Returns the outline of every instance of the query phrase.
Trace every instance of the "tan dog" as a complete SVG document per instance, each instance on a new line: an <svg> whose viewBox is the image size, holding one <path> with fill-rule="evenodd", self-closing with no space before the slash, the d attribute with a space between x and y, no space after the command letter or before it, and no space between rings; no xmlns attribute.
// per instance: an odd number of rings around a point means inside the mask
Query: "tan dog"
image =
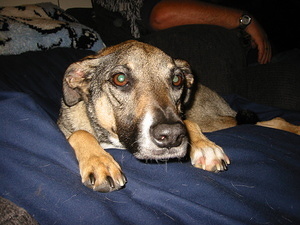
<svg viewBox="0 0 300 225"><path fill-rule="evenodd" d="M180 158L185 156L189 145L191 162L196 167L211 171L225 171L230 161L221 148L203 136L202 131L212 131L231 127L237 124L235 118L236 114L221 97L209 89L200 85L191 99L192 88L194 79L189 66L185 61L173 59L157 48L150 45L134 41L128 41L118 45L110 47L71 65L66 71L63 83L64 96L58 125L68 139L75 152L79 165L82 181L85 185L97 191L106 192L117 190L123 187L127 181L118 163L103 149L108 147L127 148L138 159L152 159L156 160L174 158ZM280 119L268 122L277 129L286 126L287 131L299 132L300 128ZM192 101L191 107L185 114L188 120L182 120L184 106L190 101ZM278 126L279 122L284 124Z"/></svg>

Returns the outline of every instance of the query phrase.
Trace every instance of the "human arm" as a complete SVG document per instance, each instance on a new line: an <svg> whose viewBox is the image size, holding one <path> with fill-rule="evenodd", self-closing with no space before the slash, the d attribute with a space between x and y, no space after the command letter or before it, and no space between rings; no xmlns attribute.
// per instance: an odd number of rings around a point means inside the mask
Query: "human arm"
<svg viewBox="0 0 300 225"><path fill-rule="evenodd" d="M233 29L239 27L239 19L242 14L242 11L237 9L229 8L204 2L192 0L162 0L154 6L149 18L150 26L155 30L161 30L176 26L192 24L208 24L221 26L228 29ZM271 47L265 32L258 22L253 17L251 24L246 28L246 32L251 35L252 41L252 47L257 47L258 51L258 63L264 64L269 62L272 54Z"/></svg>

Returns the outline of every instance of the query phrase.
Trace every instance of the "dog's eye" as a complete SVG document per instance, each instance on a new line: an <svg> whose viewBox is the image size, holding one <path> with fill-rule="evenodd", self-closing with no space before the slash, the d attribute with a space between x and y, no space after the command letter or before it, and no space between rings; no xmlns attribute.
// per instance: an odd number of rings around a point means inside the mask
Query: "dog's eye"
<svg viewBox="0 0 300 225"><path fill-rule="evenodd" d="M125 86L128 82L128 78L125 74L121 73L117 73L119 74L115 74L112 78L113 83L118 86Z"/></svg>
<svg viewBox="0 0 300 225"><path fill-rule="evenodd" d="M183 82L183 75L181 74L177 74L179 75L175 75L173 78L172 83L175 87L179 87L182 86Z"/></svg>

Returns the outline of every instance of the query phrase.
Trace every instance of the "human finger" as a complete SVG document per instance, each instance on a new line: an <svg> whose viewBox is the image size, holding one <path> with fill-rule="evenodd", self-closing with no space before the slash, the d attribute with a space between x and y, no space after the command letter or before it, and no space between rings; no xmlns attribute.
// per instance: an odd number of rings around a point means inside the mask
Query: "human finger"
<svg viewBox="0 0 300 225"><path fill-rule="evenodd" d="M268 41L264 41L259 47L258 45L258 62L261 64L265 64L270 62L271 61L272 53L272 49L270 43Z"/></svg>

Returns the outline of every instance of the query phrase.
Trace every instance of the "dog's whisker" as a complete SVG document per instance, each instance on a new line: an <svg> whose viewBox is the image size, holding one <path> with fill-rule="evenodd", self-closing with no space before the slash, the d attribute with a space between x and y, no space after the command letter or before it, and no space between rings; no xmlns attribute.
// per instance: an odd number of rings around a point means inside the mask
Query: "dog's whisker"
<svg viewBox="0 0 300 225"><path fill-rule="evenodd" d="M165 161L165 172L168 172L168 161Z"/></svg>

